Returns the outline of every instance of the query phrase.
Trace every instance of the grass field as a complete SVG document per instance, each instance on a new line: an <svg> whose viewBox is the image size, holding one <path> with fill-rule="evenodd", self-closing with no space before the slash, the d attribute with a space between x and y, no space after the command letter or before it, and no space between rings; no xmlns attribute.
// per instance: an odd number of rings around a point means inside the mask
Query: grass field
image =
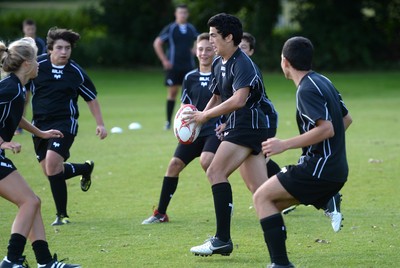
<svg viewBox="0 0 400 268"><path fill-rule="evenodd" d="M79 162L92 158L96 164L92 187L88 193L81 192L78 179L68 180L70 225L57 227L49 226L55 217L55 209L48 183L36 161L30 136L26 133L14 138L23 145L23 151L18 155L7 154L42 200L42 212L51 250L58 253L60 258L69 257L69 262L79 263L86 267L263 267L270 261L259 224L253 208L251 196L237 172L230 177L233 189L235 210L232 222L232 237L236 248L230 257L214 256L206 258L195 257L189 253L190 247L201 243L215 231L215 219L210 185L196 160L181 175L177 191L168 209L171 222L167 224L144 226L140 223L152 213L152 207L157 205L163 175L177 143L172 133L163 131L166 92L161 71L88 70L99 90L99 98L107 127L120 126L125 130L122 134L110 134L106 140L100 142L94 134L95 124L85 103L80 103L80 132L72 149L70 162ZM399 107L400 103L399 72L382 73L338 73L327 74L341 92L353 118L353 124L348 130L347 145L350 174L348 183L344 186L342 208L345 218L343 229L337 234L332 231L329 220L312 207L300 207L292 213L284 217L288 232L287 248L290 260L298 267L396 267L400 265L399 193L400 141ZM295 119L295 88L293 83L284 79L283 75L266 73L265 77L268 93L280 114L278 137L285 138L297 134ZM0 198L0 255L5 255L11 225L17 210L14 206ZM301 150L293 150L273 158L281 165L297 162ZM25 252L32 265L36 263L29 243ZM139 130L128 130L130 122L139 122L144 127Z"/></svg>

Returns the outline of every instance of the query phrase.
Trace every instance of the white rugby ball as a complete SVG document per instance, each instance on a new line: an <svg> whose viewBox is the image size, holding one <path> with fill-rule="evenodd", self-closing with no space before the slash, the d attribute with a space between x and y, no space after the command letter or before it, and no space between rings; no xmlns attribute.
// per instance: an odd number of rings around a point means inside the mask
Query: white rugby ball
<svg viewBox="0 0 400 268"><path fill-rule="evenodd" d="M195 123L186 124L185 115L182 115L184 111L197 111L197 108L193 105L189 104L185 104L178 110L175 116L174 123L174 133L176 137L181 144L190 144L194 142L195 141L199 134L202 126Z"/></svg>

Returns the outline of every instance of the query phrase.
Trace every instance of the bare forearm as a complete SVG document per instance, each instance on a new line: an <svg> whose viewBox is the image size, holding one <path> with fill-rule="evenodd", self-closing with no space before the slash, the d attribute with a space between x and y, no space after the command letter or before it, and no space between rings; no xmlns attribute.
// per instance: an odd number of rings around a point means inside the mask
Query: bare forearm
<svg viewBox="0 0 400 268"><path fill-rule="evenodd" d="M104 126L104 123L100 107L99 103L96 98L94 100L87 102L87 103L92 114L95 119L97 126Z"/></svg>
<svg viewBox="0 0 400 268"><path fill-rule="evenodd" d="M331 122L322 120L318 122L317 127L316 127L309 131L300 135L284 140L283 139L284 146L286 150L306 147L311 145L316 144L324 140L331 138L334 134L333 126Z"/></svg>

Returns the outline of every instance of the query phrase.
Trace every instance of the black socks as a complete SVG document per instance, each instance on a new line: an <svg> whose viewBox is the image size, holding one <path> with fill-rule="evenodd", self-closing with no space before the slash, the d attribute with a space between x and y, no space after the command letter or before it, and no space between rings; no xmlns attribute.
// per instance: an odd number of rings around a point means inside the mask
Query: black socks
<svg viewBox="0 0 400 268"><path fill-rule="evenodd" d="M22 235L17 233L13 233L10 238L8 246L7 259L12 262L15 263L21 258L24 250L27 239Z"/></svg>
<svg viewBox="0 0 400 268"><path fill-rule="evenodd" d="M64 172L59 172L61 173L52 176L48 176L53 197L56 207L58 216L64 216L64 217L68 216L67 213L67 186L65 181Z"/></svg>
<svg viewBox="0 0 400 268"><path fill-rule="evenodd" d="M169 177L165 176L163 182L158 208L158 212L162 214L166 214L166 211L170 201L177 188L178 182L178 177Z"/></svg>
<svg viewBox="0 0 400 268"><path fill-rule="evenodd" d="M214 200L214 204L216 216L216 222L217 228L215 236L219 238L222 242L227 242L231 239L230 234L231 217L233 206L233 200L231 186L227 181L223 183L219 183L212 186L212 191Z"/></svg>
<svg viewBox="0 0 400 268"><path fill-rule="evenodd" d="M42 240L36 240L36 241L32 243L32 248L35 254L36 260L38 264L45 264L49 263L52 259L51 253L50 253L49 249L48 244L46 241Z"/></svg>
<svg viewBox="0 0 400 268"><path fill-rule="evenodd" d="M262 219L261 218L260 222L262 229L264 232L264 239L267 245L272 263L283 265L288 265L289 263L286 250L286 230L281 213L278 213Z"/></svg>
<svg viewBox="0 0 400 268"><path fill-rule="evenodd" d="M167 120L169 123L173 123L171 122L173 111L174 111L175 101L176 100L167 100Z"/></svg>

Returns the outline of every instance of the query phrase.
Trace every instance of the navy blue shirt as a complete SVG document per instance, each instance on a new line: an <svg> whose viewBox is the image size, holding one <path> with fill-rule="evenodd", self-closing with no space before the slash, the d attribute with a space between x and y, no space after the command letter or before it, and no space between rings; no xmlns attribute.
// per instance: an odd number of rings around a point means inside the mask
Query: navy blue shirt
<svg viewBox="0 0 400 268"><path fill-rule="evenodd" d="M16 75L12 73L0 81L0 135L3 140L7 142L11 141L18 126L21 120L23 114L25 99L25 89Z"/></svg>
<svg viewBox="0 0 400 268"><path fill-rule="evenodd" d="M267 128L267 125L264 112L261 109L260 103L263 99L264 91L264 87L261 75L258 69L249 57L239 48L238 48L228 61L223 63L221 57L217 57L214 61L212 67L212 83L209 89L215 94L220 95L223 102L232 97L235 91L249 86L250 90L245 106L227 115L227 122L226 130L233 129L258 129Z"/></svg>
<svg viewBox="0 0 400 268"><path fill-rule="evenodd" d="M180 25L175 22L173 22L164 27L162 31L160 32L159 37L162 41L168 44L167 56L169 60L173 66L173 70L183 71L192 70L195 66L194 56L192 52L193 45L198 35L197 31L193 25L189 23Z"/></svg>
<svg viewBox="0 0 400 268"><path fill-rule="evenodd" d="M33 124L42 130L56 129L76 135L78 130L78 119L79 115L78 104L78 97L80 96L87 102L95 99L97 94L95 86L81 67L71 60L64 66L56 66L52 64L48 55L44 55L38 58L39 68L38 76L34 79L30 85L32 96Z"/></svg>
<svg viewBox="0 0 400 268"><path fill-rule="evenodd" d="M187 73L184 79L182 87L182 91L181 102L184 104L191 104L195 106L199 111L203 111L213 94L209 89L209 85L211 80L211 73L202 73L197 69ZM215 128L221 123L219 118L213 118L202 125L201 131L199 137L212 135L216 135Z"/></svg>
<svg viewBox="0 0 400 268"><path fill-rule="evenodd" d="M312 71L303 77L299 84L296 95L297 107L296 117L300 134L307 132L316 127L316 122L321 119L331 121L334 129L334 136L319 143L302 148L302 156L299 162L306 161L310 164L306 166L314 169L314 177L321 178L332 181L343 182L347 181L348 171L348 167L346 155L345 138L345 130L343 121L343 117L347 115L348 111L339 93L330 81L325 77Z"/></svg>

